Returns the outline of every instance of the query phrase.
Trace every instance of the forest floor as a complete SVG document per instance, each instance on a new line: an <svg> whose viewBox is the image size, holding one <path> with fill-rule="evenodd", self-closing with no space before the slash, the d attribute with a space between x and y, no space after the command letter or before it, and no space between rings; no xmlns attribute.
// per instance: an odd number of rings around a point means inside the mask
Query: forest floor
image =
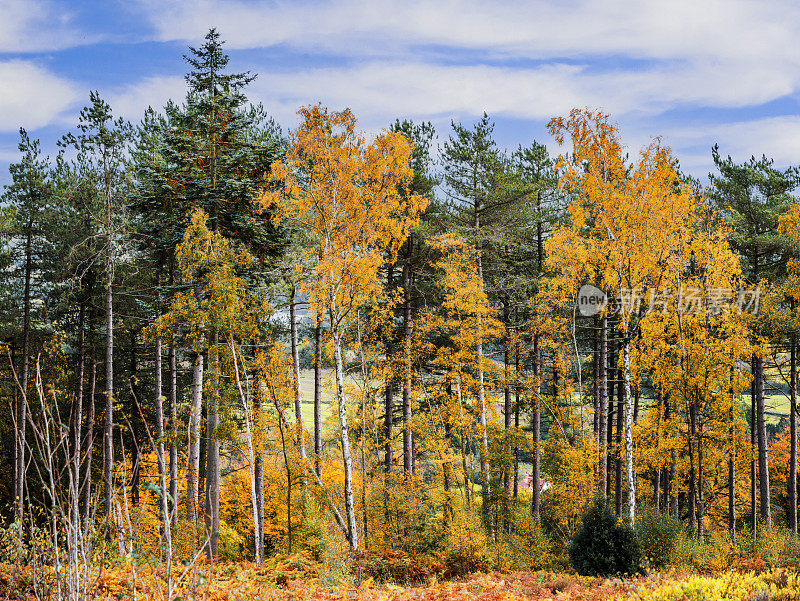
<svg viewBox="0 0 800 601"><path fill-rule="evenodd" d="M795 569L778 569L760 574L729 572L699 576L683 571L663 571L627 579L590 577L547 571L527 572L523 571L482 573L444 582L432 581L415 586L379 584L367 579L357 586L351 583L326 584L312 573L299 574L288 564L257 567L250 563L223 563L212 566L199 566L186 577L172 596L173 601L449 601L536 601L540 600L577 601L637 599L683 600L688 599L797 599L800 594L800 573ZM163 570L141 569L134 574L129 567L120 566L100 571L90 598L105 601L166 601ZM39 575L39 595L35 594L30 569L0 564L0 601L48 598L48 582Z"/></svg>
<svg viewBox="0 0 800 601"><path fill-rule="evenodd" d="M637 590L650 590L662 584L686 576L678 573L660 574L629 579L609 578L595 578L551 572L516 572L479 574L440 583L433 581L417 586L401 586L375 583L370 578L357 586L345 584L334 586L326 585L318 578L308 576L286 580L282 576L293 576L290 571L278 572L272 567L258 568L248 563L230 563L213 566L199 566L197 572L184 579L172 599L212 601L261 601L274 600L297 601L341 601L347 599L362 601L448 601L453 600L514 601L556 599L563 600L584 600L625 599ZM103 570L99 575L91 599L112 601L131 599L146 601L166 599L162 570L157 571L158 577L149 569L138 570L134 579L129 568L117 567ZM29 569L0 564L0 600L37 599ZM40 593L52 589L46 578L39 581Z"/></svg>

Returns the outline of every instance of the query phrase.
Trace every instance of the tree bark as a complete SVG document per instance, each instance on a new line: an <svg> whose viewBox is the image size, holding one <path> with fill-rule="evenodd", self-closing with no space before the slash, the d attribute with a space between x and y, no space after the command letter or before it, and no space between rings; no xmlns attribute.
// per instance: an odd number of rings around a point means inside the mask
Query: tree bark
<svg viewBox="0 0 800 601"><path fill-rule="evenodd" d="M196 522L198 515L198 492L200 465L200 430L202 406L204 359L202 352L194 352L194 361L191 406L189 422L188 445L188 455L186 511L187 521Z"/></svg>
<svg viewBox="0 0 800 601"><path fill-rule="evenodd" d="M322 453L322 418L321 413L322 393L322 316L319 312L316 317L315 334L314 377L314 442L315 464L316 471L318 478L322 478L322 467L321 463Z"/></svg>
<svg viewBox="0 0 800 601"><path fill-rule="evenodd" d="M789 422L790 434L789 496L789 525L794 535L798 533L797 523L797 429L796 416L797 408L796 404L797 390L797 345L795 332L790 335L790 418ZM792 309L794 309L794 301L792 301Z"/></svg>
<svg viewBox="0 0 800 601"><path fill-rule="evenodd" d="M538 522L540 518L540 464L541 452L540 448L541 436L541 404L540 400L541 390L541 351L539 341L539 334L535 333L533 337L533 374L535 383L533 405L531 422L532 434L533 451L532 464L532 489L531 510L532 514Z"/></svg>
<svg viewBox="0 0 800 601"><path fill-rule="evenodd" d="M510 373L510 354L509 327L507 322L507 333L504 348L504 428L508 439L512 424L512 411ZM506 453L508 457L507 466L504 470L504 487L507 496L511 496L511 468L510 461L513 451L513 444L509 438L506 447ZM508 312L506 312L506 320L508 323Z"/></svg>
<svg viewBox="0 0 800 601"><path fill-rule="evenodd" d="M88 527L94 516L92 498L92 465L94 442L95 416L95 400L97 373L97 365L93 351L91 359L92 363L88 414L87 414L86 437L85 444L86 452L83 489L84 499L84 528ZM90 332L92 325L92 313L90 309Z"/></svg>
<svg viewBox="0 0 800 601"><path fill-rule="evenodd" d="M179 504L178 495L178 425L177 402L177 360L174 340L171 336L168 350L169 378L168 397L170 416L170 443L169 488L171 500L170 511L170 517L171 523L176 522Z"/></svg>
<svg viewBox="0 0 800 601"><path fill-rule="evenodd" d="M624 382L625 404L625 439L628 494L628 514L629 522L632 527L635 523L636 499L636 490L633 455L634 450L632 433L633 419L630 365L631 361L630 354L630 342L627 335L623 342L623 366Z"/></svg>
<svg viewBox="0 0 800 601"><path fill-rule="evenodd" d="M339 330L338 318L334 301L330 310L331 324L331 329L333 337L336 368L336 389L339 408L339 414L342 450L345 475L345 505L350 546L355 550L359 549L358 532L355 516L352 481L352 463L350 447L347 411L343 388L344 376L341 345L341 338ZM335 292L331 292L331 299L335 298Z"/></svg>
<svg viewBox="0 0 800 601"><path fill-rule="evenodd" d="M137 433L141 431L142 419L138 412L131 407L131 420L126 419L130 428L132 467L132 472L130 482L131 496L133 508L139 506L140 496L141 452L139 447ZM129 385L132 393L134 407L135 407L141 397L138 388L138 361L136 351L136 336L135 331L131 329L129 332L130 336L130 371L131 377Z"/></svg>
<svg viewBox="0 0 800 601"><path fill-rule="evenodd" d="M763 361L762 357L755 357L755 376L754 376L756 395L757 425L758 458L761 519L769 528L772 523L771 519L770 486L766 424L764 390Z"/></svg>
<svg viewBox="0 0 800 601"><path fill-rule="evenodd" d="M307 457L306 453L305 438L305 433L302 410L302 399L300 387L300 369L298 335L296 309L296 300L297 288L293 285L292 287L290 305L290 325L291 347L293 366L293 383L294 405L296 420L297 439L298 441L302 465L305 466ZM306 480L304 471L301 480L302 485L303 499L305 499Z"/></svg>
<svg viewBox="0 0 800 601"><path fill-rule="evenodd" d="M113 476L114 454L113 450L114 388L114 372L113 368L114 352L113 290L113 268L110 249L109 247L106 269L107 273L105 297L106 325L105 392L106 402L104 422L104 469L103 473L104 483L105 517L107 523L111 524L111 509L113 493ZM108 243L111 244L110 233Z"/></svg>
<svg viewBox="0 0 800 601"><path fill-rule="evenodd" d="M393 370L390 368L388 377L387 377L384 390L385 394L384 405L384 470L387 475L391 473L393 460L392 444L393 426ZM394 352L394 329L392 324L389 329L386 346L386 361L390 366ZM393 265L387 264L387 288L390 292L393 287Z"/></svg>
<svg viewBox="0 0 800 601"><path fill-rule="evenodd" d="M206 452L205 507L205 520L206 535L209 539L209 544L207 548L207 556L209 561L213 562L219 559L219 480L220 476L219 457L219 451L220 445L216 435L216 431L219 424L219 402L221 381L220 376L221 372L218 347L218 341L219 334L215 332L214 337L214 343L210 350L213 387L209 396L207 415L205 444Z"/></svg>
<svg viewBox="0 0 800 601"><path fill-rule="evenodd" d="M403 343L404 375L402 399L403 405L403 463L405 475L410 475L413 471L412 448L412 436L411 419L412 415L411 398L411 388L412 384L411 369L412 333L410 262L412 240L410 236L407 243L407 255L403 268L403 294L404 298L403 313Z"/></svg>
<svg viewBox="0 0 800 601"><path fill-rule="evenodd" d="M608 321L604 315L600 320L599 378L599 413L598 436L598 491L603 498L607 497L607 443L608 377L607 363L608 355Z"/></svg>
<svg viewBox="0 0 800 601"><path fill-rule="evenodd" d="M688 503L688 515L691 526L693 532L697 532L696 482L695 461L695 447L697 410L694 398L689 405L689 430L687 434L687 438L689 458L689 464Z"/></svg>
<svg viewBox="0 0 800 601"><path fill-rule="evenodd" d="M730 386L729 391L731 404L730 415L729 440L730 446L728 454L728 526L729 534L732 540L736 537L736 517L735 513L736 505L736 495L735 491L736 483L735 456L735 438L734 421L736 409L734 387L734 373L735 367L732 362L730 369Z"/></svg>
<svg viewBox="0 0 800 601"><path fill-rule="evenodd" d="M162 339L157 338L155 344L155 363L154 367L155 383L154 387L156 412L157 460L159 479L161 520L165 543L168 550L171 549L171 526L169 516L169 511L164 437L166 433L164 422L164 401L162 381Z"/></svg>
<svg viewBox="0 0 800 601"><path fill-rule="evenodd" d="M517 341L515 352L515 369L516 375L515 390L514 413L514 424L515 432L513 478L513 498L517 499L518 495L519 475L519 451L520 405L520 383L521 379L520 364L520 342Z"/></svg>
<svg viewBox="0 0 800 601"><path fill-rule="evenodd" d="M23 340L21 372L21 395L18 403L16 421L17 431L15 439L16 451L16 463L14 489L14 508L15 518L21 522L24 512L24 487L26 468L26 459L27 393L28 389L30 354L31 307L32 245L32 234L33 224L32 217L27 221L25 249L25 270L23 306Z"/></svg>
<svg viewBox="0 0 800 601"><path fill-rule="evenodd" d="M254 461L253 476L255 481L254 486L255 507L254 514L254 538L256 563L260 564L263 557L264 545L264 476L263 463L264 459L261 451L254 453Z"/></svg>
<svg viewBox="0 0 800 601"><path fill-rule="evenodd" d="M614 459L615 467L615 509L617 517L621 516L622 506L622 456L621 452L622 448L622 432L625 427L623 421L625 411L623 397L624 395L623 376L621 368L616 370L620 382L617 384L616 423Z"/></svg>
<svg viewBox="0 0 800 601"><path fill-rule="evenodd" d="M751 388L750 426L752 456L750 468L750 490L751 512L751 533L755 537L757 530L758 521L757 508L757 463L758 451L756 445L756 408L755 357L751 357L751 364L752 375Z"/></svg>

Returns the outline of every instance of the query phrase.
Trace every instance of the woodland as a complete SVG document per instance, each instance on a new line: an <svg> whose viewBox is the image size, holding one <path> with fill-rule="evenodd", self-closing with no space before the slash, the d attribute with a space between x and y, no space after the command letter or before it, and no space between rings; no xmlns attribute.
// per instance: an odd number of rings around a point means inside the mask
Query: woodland
<svg viewBox="0 0 800 601"><path fill-rule="evenodd" d="M431 123L397 120L375 135L364 134L351 110L300 106L296 128L285 129L245 95L256 74L232 70L220 35L212 28L201 46L186 50L187 95L146 111L137 125L119 118L96 91L51 158L23 128L0 207L0 597L11 599L267 599L798 598L797 391L800 279L800 170L761 157L738 163L715 146L707 185L683 173L678 159L658 137L639 150L628 149L611 114L580 107L547 123L558 153L533 140L513 150L497 146L490 115L437 132ZM598 291L600 302L586 309L586 285Z"/></svg>

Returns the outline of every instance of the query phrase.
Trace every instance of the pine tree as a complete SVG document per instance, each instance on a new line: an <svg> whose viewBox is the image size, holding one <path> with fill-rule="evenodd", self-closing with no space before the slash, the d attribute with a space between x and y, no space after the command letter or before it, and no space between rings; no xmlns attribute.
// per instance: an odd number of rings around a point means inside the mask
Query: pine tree
<svg viewBox="0 0 800 601"><path fill-rule="evenodd" d="M22 351L21 360L18 368L20 393L14 408L13 422L15 426L14 453L13 507L15 519L22 520L24 508L24 485L27 461L26 457L27 395L29 391L32 321L32 280L41 263L41 254L45 247L48 203L52 200L53 191L49 173L49 161L41 156L39 141L30 139L26 130L21 127L18 148L23 158L9 167L13 183L7 186L2 198L3 203L13 208L16 217L12 234L19 242L20 256L18 262L21 266L23 322L22 327Z"/></svg>
<svg viewBox="0 0 800 601"><path fill-rule="evenodd" d="M72 146L80 152L96 174L96 180L103 203L102 214L94 216L103 241L102 258L104 263L105 315L105 396L103 472L106 520L110 520L113 489L114 444L113 440L114 402L114 286L116 269L120 258L125 224L124 201L126 150L131 134L131 124L120 118L113 120L111 108L95 91L90 96L90 105L81 110L78 126L79 133L65 135L61 144Z"/></svg>
<svg viewBox="0 0 800 601"><path fill-rule="evenodd" d="M768 287L767 282L775 282L785 272L787 249L785 240L779 230L779 218L786 212L791 201L789 194L800 182L800 172L795 167L782 171L773 167L773 161L763 156L758 160L753 157L746 163L736 164L730 156L722 158L716 145L711 153L719 174L710 174L713 197L722 216L731 229L730 243L740 256L746 283L749 287L763 289ZM763 353L755 352L751 359L753 380L752 389L752 437L757 440L757 456L751 467L751 498L753 531L756 525L755 497L756 463L758 467L760 513L763 523L770 525L772 521L769 478L768 446L765 409ZM753 338L763 346L765 322L757 317L751 325Z"/></svg>

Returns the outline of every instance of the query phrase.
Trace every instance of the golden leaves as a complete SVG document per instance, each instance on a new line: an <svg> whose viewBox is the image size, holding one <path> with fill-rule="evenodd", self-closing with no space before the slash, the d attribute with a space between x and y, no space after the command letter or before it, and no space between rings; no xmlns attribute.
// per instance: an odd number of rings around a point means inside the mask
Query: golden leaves
<svg viewBox="0 0 800 601"><path fill-rule="evenodd" d="M356 120L350 109L332 113L318 104L299 110L303 122L294 134L285 160L274 167L270 179L271 188L261 194L261 207L273 209L279 220L289 219L308 232L315 245L316 262L312 276L304 288L314 307L325 306L352 307L358 306L381 293L377 273L387 254L393 262L400 245L405 240L427 206L428 199L409 191L413 175L411 164L411 145L401 133L384 131L369 145L356 129Z"/></svg>

